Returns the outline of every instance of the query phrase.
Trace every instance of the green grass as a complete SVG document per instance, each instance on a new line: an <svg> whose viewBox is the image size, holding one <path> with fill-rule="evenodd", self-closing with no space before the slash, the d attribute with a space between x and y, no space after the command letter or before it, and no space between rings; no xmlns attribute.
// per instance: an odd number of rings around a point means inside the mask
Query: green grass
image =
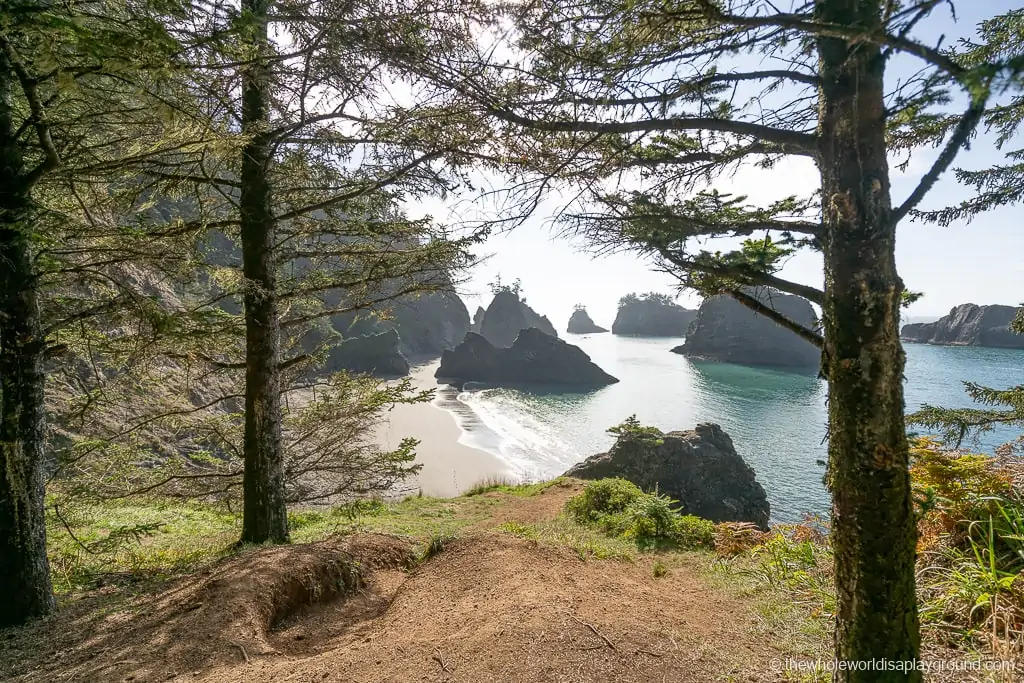
<svg viewBox="0 0 1024 683"><path fill-rule="evenodd" d="M55 497L48 507L49 556L56 591L63 595L109 583L128 583L188 574L232 552L242 529L240 516L220 507L176 500L111 501L88 504L55 504ZM315 542L336 534L374 532L406 536L417 542L421 554L430 552L432 539L451 539L462 529L486 519L511 496L535 496L551 486L567 484L559 479L548 482L516 486L495 482L489 491L506 495L469 495L450 499L416 496L392 503L370 500L329 508L295 510L288 513L293 543Z"/></svg>
<svg viewBox="0 0 1024 683"><path fill-rule="evenodd" d="M636 558L636 547L633 542L619 538L609 536L589 527L580 524L570 517L562 515L556 519L528 525L513 521L502 524L498 529L512 535L549 545L567 547L571 549L582 559L606 559L632 561Z"/></svg>
<svg viewBox="0 0 1024 683"><path fill-rule="evenodd" d="M48 508L48 551L56 593L63 594L108 581L158 579L189 572L228 553L240 532L240 520L228 512L208 506L170 501L145 503L111 502L100 504L52 507Z"/></svg>
<svg viewBox="0 0 1024 683"><path fill-rule="evenodd" d="M498 492L521 497L528 497L537 495L549 488L557 486L571 486L570 481L562 477L551 480L527 484L514 484L504 478L487 478L476 484L463 494L464 497L473 497L493 492Z"/></svg>

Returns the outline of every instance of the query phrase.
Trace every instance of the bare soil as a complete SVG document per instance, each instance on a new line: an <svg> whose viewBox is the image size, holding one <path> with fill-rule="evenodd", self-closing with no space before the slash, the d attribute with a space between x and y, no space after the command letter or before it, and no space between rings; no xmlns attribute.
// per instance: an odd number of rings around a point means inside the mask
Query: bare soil
<svg viewBox="0 0 1024 683"><path fill-rule="evenodd" d="M105 590L73 603L54 617L31 628L11 632L0 645L0 680L34 683L70 681L182 681L274 683L456 681L489 683L539 681L680 682L781 680L767 665L772 658L784 657L759 636L753 606L732 593L711 587L695 569L675 567L666 577L654 578L649 557L635 562L583 559L573 551L514 537L492 530L503 521L533 522L555 517L574 488L552 488L534 497L508 497L489 522L478 525L415 568L411 542L396 537L364 534L316 544L257 549L227 558L158 592L126 601Z"/></svg>

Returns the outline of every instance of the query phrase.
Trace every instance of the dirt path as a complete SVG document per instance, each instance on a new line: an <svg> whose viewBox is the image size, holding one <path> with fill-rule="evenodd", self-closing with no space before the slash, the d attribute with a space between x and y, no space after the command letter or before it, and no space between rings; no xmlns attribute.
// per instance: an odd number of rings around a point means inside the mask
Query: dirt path
<svg viewBox="0 0 1024 683"><path fill-rule="evenodd" d="M755 633L757 617L746 602L708 585L696 571L681 568L655 579L649 558L636 561L584 560L569 549L544 545L491 530L503 521L535 522L555 517L575 488L552 487L532 497L506 496L491 519L476 525L423 564L410 571L411 547L406 540L369 534L321 544L262 549L229 558L159 594L134 601L128 608L104 614L100 595L0 644L0 678L29 683L59 681L203 681L211 683L474 681L484 683L540 681L681 681L775 681L767 663L777 656ZM353 567L363 581L357 587Z"/></svg>

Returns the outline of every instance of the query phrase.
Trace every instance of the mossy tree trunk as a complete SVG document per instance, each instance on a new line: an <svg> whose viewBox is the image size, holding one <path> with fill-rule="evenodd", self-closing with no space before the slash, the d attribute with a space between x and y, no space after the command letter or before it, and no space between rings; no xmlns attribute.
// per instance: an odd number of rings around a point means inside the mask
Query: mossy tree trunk
<svg viewBox="0 0 1024 683"><path fill-rule="evenodd" d="M832 541L834 546L838 608L836 625L837 657L847 661L885 660L906 662L918 659L920 645L914 574L916 535L909 476L902 378L906 359L897 334L903 286L895 265L895 226L893 222L886 152L883 77L886 59L877 45L834 38L819 38L821 86L820 99L820 158L823 214L826 230L824 329L826 370L829 382L829 482L833 497ZM881 29L880 0L818 0L817 19L823 23L862 28L865 33ZM839 671L836 681L920 680L920 674L875 671Z"/></svg>
<svg viewBox="0 0 1024 683"><path fill-rule="evenodd" d="M273 150L269 134L271 72L268 60L254 59L242 74L242 132L247 138L242 161L240 207L246 337L246 370L242 541L248 543L286 543L289 537L284 491L280 391L280 332L275 271L275 228L269 174ZM269 0L244 0L242 8L249 16L247 47L257 56L269 54L267 11Z"/></svg>
<svg viewBox="0 0 1024 683"><path fill-rule="evenodd" d="M43 365L45 344L41 323L29 225L32 207L29 186L13 119L12 71L6 60L0 55L0 597L0 627L22 624L33 618L50 613L55 607L47 557L44 506L44 444L45 422Z"/></svg>

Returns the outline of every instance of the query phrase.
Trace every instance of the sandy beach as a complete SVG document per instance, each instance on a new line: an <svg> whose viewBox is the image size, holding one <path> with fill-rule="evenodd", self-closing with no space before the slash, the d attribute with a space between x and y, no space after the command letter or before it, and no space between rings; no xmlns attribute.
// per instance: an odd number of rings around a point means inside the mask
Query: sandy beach
<svg viewBox="0 0 1024 683"><path fill-rule="evenodd" d="M408 483L422 490L424 495L447 497L460 495L476 484L485 480L498 478L515 479L512 470L499 458L487 452L459 443L462 431L451 413L431 403L400 405L388 412L377 431L378 442L384 447L393 448L404 438L413 437L420 440L417 450L417 462L423 465L417 481ZM437 387L433 375L440 363L436 362L414 367L411 374L414 386L421 389Z"/></svg>

